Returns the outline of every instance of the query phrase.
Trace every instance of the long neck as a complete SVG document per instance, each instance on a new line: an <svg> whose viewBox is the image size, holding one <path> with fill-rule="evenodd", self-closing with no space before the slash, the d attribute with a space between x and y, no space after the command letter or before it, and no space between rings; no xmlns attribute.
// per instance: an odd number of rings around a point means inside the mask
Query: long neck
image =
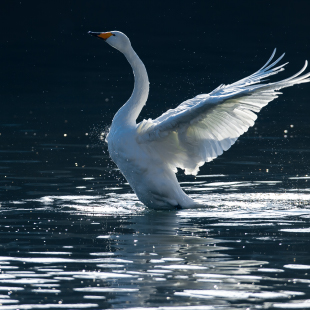
<svg viewBox="0 0 310 310"><path fill-rule="evenodd" d="M143 63L135 52L131 47L123 53L133 69L134 77L134 89L132 94L128 101L121 107L114 117L112 124L113 125L117 123L117 125L128 126L136 126L136 121L142 109L145 104L148 97L149 89L149 82L147 72L145 67Z"/></svg>

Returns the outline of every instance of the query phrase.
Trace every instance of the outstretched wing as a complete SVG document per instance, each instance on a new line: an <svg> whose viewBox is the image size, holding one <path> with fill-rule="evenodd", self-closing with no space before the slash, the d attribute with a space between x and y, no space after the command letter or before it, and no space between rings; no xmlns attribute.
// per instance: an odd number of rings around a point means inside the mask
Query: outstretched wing
<svg viewBox="0 0 310 310"><path fill-rule="evenodd" d="M277 91L283 88L302 83L310 82L310 73L302 75L307 66L307 61L302 69L296 74L289 78L278 82L265 84L263 79L284 70L285 64L275 67L278 62L283 58L284 54L274 62L270 64L275 54L275 49L268 62L259 70L252 75L230 85L221 85L209 94L199 95L182 103L175 109L169 110L155 120L144 120L138 124L137 133L137 141L150 152L158 156L170 166L175 172L177 168L185 169L185 173L196 175L203 164L212 160L231 147L240 135L247 131L249 127L254 125L257 116L254 112L258 112L281 93Z"/></svg>

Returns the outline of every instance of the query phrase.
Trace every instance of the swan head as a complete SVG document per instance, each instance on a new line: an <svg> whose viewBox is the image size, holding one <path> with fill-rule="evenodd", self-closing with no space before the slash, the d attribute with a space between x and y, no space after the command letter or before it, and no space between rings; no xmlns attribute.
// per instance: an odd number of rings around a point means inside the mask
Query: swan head
<svg viewBox="0 0 310 310"><path fill-rule="evenodd" d="M97 37L104 40L107 43L121 52L123 52L127 50L127 49L131 47L131 44L129 38L123 33L118 31L102 32L94 32L88 31L89 34Z"/></svg>

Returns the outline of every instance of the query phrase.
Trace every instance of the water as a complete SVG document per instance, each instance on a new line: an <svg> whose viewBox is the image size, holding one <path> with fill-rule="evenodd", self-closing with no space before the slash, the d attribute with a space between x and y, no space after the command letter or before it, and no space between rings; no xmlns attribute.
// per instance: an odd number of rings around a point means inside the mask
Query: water
<svg viewBox="0 0 310 310"><path fill-rule="evenodd" d="M299 309L310 308L310 199L308 183L310 176L302 173L309 164L307 153L310 149L287 149L288 138L276 138L278 147L270 148L271 138L245 138L222 158L206 166L196 178L179 175L183 188L206 208L165 212L148 210L138 200L109 158L104 144L77 144L78 138L63 137L61 143L44 143L44 133L30 134L20 126L4 126L1 137L5 143L7 137L15 137L15 141L1 151L2 198L0 212L1 253L0 258L0 297L1 309L119 309L123 308L136 309ZM298 137L290 140L295 146L302 142ZM270 163L272 157L277 158Z"/></svg>
<svg viewBox="0 0 310 310"><path fill-rule="evenodd" d="M270 194L213 194L208 197L209 204L216 208L162 212L148 211L130 194L115 194L112 200L96 196L50 196L5 204L1 207L1 275L0 284L2 309L88 308L161 307L169 310L171 306L188 309L207 309L237 309L249 307L278 308L309 308L309 233L309 195L283 194L274 195Z"/></svg>
<svg viewBox="0 0 310 310"><path fill-rule="evenodd" d="M278 77L285 78L297 72L310 53L306 41L309 9L304 1L295 2L294 9L282 2L280 12L278 4L258 5L253 2L193 2L190 6L165 0L165 8L158 2L132 3L121 1L101 4L90 0L48 4L36 0L32 6L23 1L6 3L3 9L1 47L0 98L1 102L0 129L0 309L147 309L151 310L234 309L310 309L310 188L309 85L301 85L284 91L283 95L262 110L254 127L244 134L233 147L213 162L205 165L196 177L177 174L181 184L187 193L206 207L193 210L151 211L139 202L129 186L109 157L103 140L106 129L120 105L130 96L132 89L132 73L124 57L99 40L88 36L87 31L118 29L127 33L148 70L151 84L149 100L141 118L155 117L196 94L210 91L222 83L230 83L252 73L265 63L275 47L288 54L284 60L290 62L287 70Z"/></svg>

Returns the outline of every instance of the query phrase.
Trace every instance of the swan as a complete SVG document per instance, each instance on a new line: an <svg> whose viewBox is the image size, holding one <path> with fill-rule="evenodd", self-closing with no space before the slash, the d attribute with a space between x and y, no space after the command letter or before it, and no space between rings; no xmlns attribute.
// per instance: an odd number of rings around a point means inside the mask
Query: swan
<svg viewBox="0 0 310 310"><path fill-rule="evenodd" d="M208 94L201 94L191 99L186 100L174 109L169 110L155 119L144 120L137 124L136 121L147 100L149 91L149 82L146 68L132 47L129 38L123 33L118 31L102 32L89 32L89 34L102 39L111 46L123 53L131 66L134 74L134 89L130 98L118 111L114 117L106 139L110 156L123 174L142 203L149 208L158 209L188 208L197 207L197 203L182 190L176 177L177 168L183 169L186 174L196 175L203 164L211 161L230 148L240 136L252 126L257 117L256 113L281 94L278 90L297 84L310 82L310 73L302 75L307 66L307 61L302 69L296 74L284 80L272 83L263 83L265 78L276 74L283 70L287 63L274 67L283 58L284 54L271 63L276 51L275 49L270 58L262 68L253 74L230 85L221 85Z"/></svg>

